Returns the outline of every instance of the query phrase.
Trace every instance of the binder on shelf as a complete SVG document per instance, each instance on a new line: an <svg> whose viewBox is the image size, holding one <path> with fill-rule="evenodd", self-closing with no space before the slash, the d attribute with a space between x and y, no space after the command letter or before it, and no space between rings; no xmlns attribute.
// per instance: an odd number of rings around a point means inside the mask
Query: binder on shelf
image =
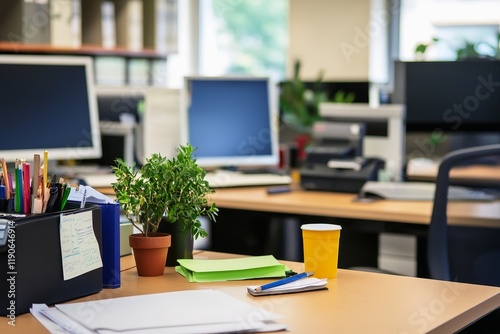
<svg viewBox="0 0 500 334"><path fill-rule="evenodd" d="M112 48L116 46L116 41L114 5L113 1L89 0L85 0L81 2L82 32L82 43L89 45L99 46L107 48Z"/></svg>
<svg viewBox="0 0 500 334"><path fill-rule="evenodd" d="M103 284L102 267L93 270L67 280L63 280L63 273L62 254L60 238L60 225L61 213L68 214L74 214L85 211L91 211L93 232L102 253L102 245L101 212L99 207L70 209L58 212L43 214L34 214L23 217L5 217L13 222L9 234L9 242L12 246L0 253L0 266L5 269L0 270L0 291L3 296L0 300L0 315L16 315L28 312L33 303L54 304L96 293L102 290Z"/></svg>
<svg viewBox="0 0 500 334"><path fill-rule="evenodd" d="M167 0L167 32L166 30L167 38L167 50L170 54L178 51L178 0Z"/></svg>
<svg viewBox="0 0 500 334"><path fill-rule="evenodd" d="M102 46L105 48L114 48L116 45L116 41L115 18L115 9L113 1L102 1L101 6L102 28Z"/></svg>
<svg viewBox="0 0 500 334"><path fill-rule="evenodd" d="M16 1L0 1L0 40L16 43L35 44L46 44L50 43L50 19L49 0L20 0Z"/></svg>
<svg viewBox="0 0 500 334"><path fill-rule="evenodd" d="M177 0L143 0L143 38L144 48L156 50L161 53L174 52L177 50Z"/></svg>
<svg viewBox="0 0 500 334"><path fill-rule="evenodd" d="M149 84L149 79L150 65L148 59L140 58L136 58L128 60L128 68L129 78L128 83L129 85L144 86Z"/></svg>
<svg viewBox="0 0 500 334"><path fill-rule="evenodd" d="M85 0L81 2L82 37L82 43L86 44L102 46L102 24L101 1L99 0Z"/></svg>
<svg viewBox="0 0 500 334"><path fill-rule="evenodd" d="M27 37L27 42L34 44L50 44L50 17L49 0L25 0L25 13L24 15L23 26L25 30L25 37Z"/></svg>
<svg viewBox="0 0 500 334"><path fill-rule="evenodd" d="M167 62L163 59L153 59L151 62L151 72L150 70L151 76L151 85L153 86L164 87L167 85Z"/></svg>
<svg viewBox="0 0 500 334"><path fill-rule="evenodd" d="M114 85L119 86L127 84L126 75L126 59L122 57L114 56L94 56L95 80L97 85Z"/></svg>
<svg viewBox="0 0 500 334"><path fill-rule="evenodd" d="M81 18L81 4L80 0L50 0L50 30L51 34L50 39L51 46L62 47L72 47L77 48L81 46L81 40L82 38L81 33L82 29Z"/></svg>
<svg viewBox="0 0 500 334"><path fill-rule="evenodd" d="M142 0L114 0L115 11L116 37L116 45L119 47L123 47L135 51L143 49L143 5Z"/></svg>

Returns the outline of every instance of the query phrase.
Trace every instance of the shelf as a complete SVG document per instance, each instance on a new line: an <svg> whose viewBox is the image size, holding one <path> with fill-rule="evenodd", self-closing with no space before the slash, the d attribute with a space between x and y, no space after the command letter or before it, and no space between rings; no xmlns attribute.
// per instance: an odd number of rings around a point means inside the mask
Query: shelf
<svg viewBox="0 0 500 334"><path fill-rule="evenodd" d="M167 54L158 52L154 50L150 50L146 49L137 51L124 48L104 48L99 46L85 45L77 48L65 47L55 47L44 44L29 44L5 42L0 42L0 53L17 54L40 54L63 55L77 55L100 56L115 56L131 58L165 59L167 58Z"/></svg>
<svg viewBox="0 0 500 334"><path fill-rule="evenodd" d="M93 57L96 85L164 85L166 81L166 61L169 54L177 51L177 0L48 0L42 1L11 0L0 2L0 54L23 55L84 56Z"/></svg>

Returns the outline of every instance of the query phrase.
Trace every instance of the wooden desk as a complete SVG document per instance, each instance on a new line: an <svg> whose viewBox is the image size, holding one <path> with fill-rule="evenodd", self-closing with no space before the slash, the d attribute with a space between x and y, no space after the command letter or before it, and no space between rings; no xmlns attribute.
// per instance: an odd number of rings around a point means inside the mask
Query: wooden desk
<svg viewBox="0 0 500 334"><path fill-rule="evenodd" d="M129 256L122 258L121 288L115 289L106 289L97 294L74 301L95 300L126 296L173 291L199 289L215 289L223 291L243 301L251 303L282 316L281 322L287 325L291 333L449 333L457 331L499 307L500 307L500 288L423 279L346 270L339 269L338 278L329 280L328 290L278 296L251 297L245 290L250 281L241 281L206 283L190 283L171 268L166 268L164 276L155 277L139 277L133 263L133 258ZM15 329L7 325L7 317L0 322L0 333L47 333L43 326L29 313L16 317L16 325ZM220 258L237 257L237 255L208 252L195 253L195 258ZM303 271L303 264L295 262L283 262L296 271ZM251 284L262 284L270 280L254 280ZM104 303L101 312L106 312Z"/></svg>
<svg viewBox="0 0 500 334"><path fill-rule="evenodd" d="M265 212L318 216L376 221L383 221L400 223L429 224L432 211L432 201L406 201L384 200L369 202L356 202L356 194L303 190L297 190L287 193L268 195L265 187L242 187L240 188L224 188L216 189L216 193L210 195L210 200L216 203L221 208ZM448 207L449 214L448 223L452 225L469 225L500 228L500 201L493 202L450 202ZM99 188L98 190L106 194L113 194L112 188Z"/></svg>
<svg viewBox="0 0 500 334"><path fill-rule="evenodd" d="M499 185L500 179L500 166L494 165L470 165L472 166L459 167L455 167L450 170L450 179L453 183L474 186L488 186ZM425 166L419 166L418 164L412 165L411 161L410 161L407 168L407 176L409 180L416 181L428 181L432 182L436 179L438 167L437 163Z"/></svg>
<svg viewBox="0 0 500 334"><path fill-rule="evenodd" d="M235 188L217 189L215 194L211 195L211 199L221 208L280 213L355 219L374 221L385 221L403 223L429 224L432 210L432 201L397 201L383 200L371 202L355 202L356 194L297 190L287 193L268 195L265 187L250 187L248 188ZM453 202L449 204L449 223L457 225L470 225L490 227L500 227L500 201L493 202Z"/></svg>

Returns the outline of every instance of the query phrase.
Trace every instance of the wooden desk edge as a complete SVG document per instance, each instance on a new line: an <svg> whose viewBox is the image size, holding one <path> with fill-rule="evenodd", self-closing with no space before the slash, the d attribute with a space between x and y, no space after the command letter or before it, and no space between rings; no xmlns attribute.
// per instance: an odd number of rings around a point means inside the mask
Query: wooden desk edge
<svg viewBox="0 0 500 334"><path fill-rule="evenodd" d="M463 296L467 299L478 294L485 297L472 298L478 302L465 302L476 304L435 328L431 328L428 332L432 333L455 332L491 312L500 306L500 288L494 287L483 287L472 285L460 285L464 288L469 287L476 289ZM99 293L69 301L67 302L77 302L85 300L95 300L111 298L115 295L119 296L128 295L132 292L136 294L151 293L162 286L157 286L152 290L148 288L151 284L138 284L141 278L137 276L133 262L133 254L121 258L121 263L126 264L122 272L122 287L115 289L104 289ZM390 281L382 285L392 285L395 281L401 284L402 277L398 276L339 269L339 277L344 276L342 286L348 290L342 289L344 296L353 288L353 284L361 278L373 282ZM44 332L44 327L30 314L25 314L17 317L19 329L23 332ZM432 280L413 278L409 277L407 282L402 282L406 285L415 283L439 292L452 287L453 282L436 282ZM290 308L283 304L284 309L280 309L284 312L283 322L301 332L301 328L324 328L324 324L303 324L299 326ZM208 251L197 251L194 258L215 258L244 257L244 255L219 253ZM213 288L222 287L228 291L237 291L241 300L240 289L249 283L239 281L237 282L222 282ZM303 264L297 262L279 261L288 265L294 270L299 271L303 270ZM334 293L339 281L333 280L328 284ZM0 324L0 332L7 327L8 318L4 318L4 322ZM175 277L176 284L193 284L184 282L181 277ZM170 269L166 269L166 276L173 278L175 273ZM380 300L371 299L367 300L368 305L377 304ZM290 298L290 301L304 297L303 293ZM155 287L155 282L162 281L162 277L152 280L151 285ZM439 299L441 295L437 295L431 301ZM315 295L321 299L324 303L325 298ZM354 297L354 302L359 299ZM413 313L413 308L408 309ZM255 298L255 302L260 301Z"/></svg>

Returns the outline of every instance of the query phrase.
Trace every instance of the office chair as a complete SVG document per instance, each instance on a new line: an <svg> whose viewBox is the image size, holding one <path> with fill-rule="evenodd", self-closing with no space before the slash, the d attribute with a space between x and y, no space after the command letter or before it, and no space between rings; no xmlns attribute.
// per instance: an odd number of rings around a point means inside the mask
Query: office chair
<svg viewBox="0 0 500 334"><path fill-rule="evenodd" d="M500 286L500 211L499 216L499 228L487 228L463 226L447 226L448 187L450 182L449 172L452 167L480 158L495 156L500 156L500 144L495 144L456 150L446 155L441 159L438 170L432 214L428 232L427 253L430 278L451 281Z"/></svg>

